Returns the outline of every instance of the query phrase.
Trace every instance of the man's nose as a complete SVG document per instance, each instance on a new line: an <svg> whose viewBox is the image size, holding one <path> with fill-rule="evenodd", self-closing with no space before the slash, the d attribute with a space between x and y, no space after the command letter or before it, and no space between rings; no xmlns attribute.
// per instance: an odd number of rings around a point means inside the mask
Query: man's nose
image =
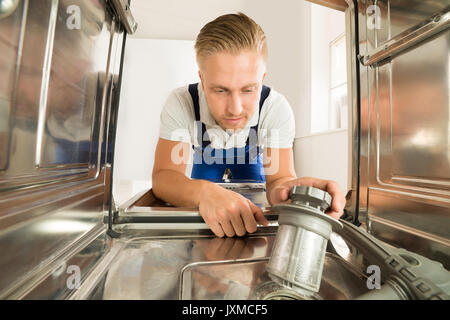
<svg viewBox="0 0 450 320"><path fill-rule="evenodd" d="M242 114L243 109L242 104L241 98L239 94L240 93L231 93L229 101L227 110L229 114L234 115L238 115Z"/></svg>

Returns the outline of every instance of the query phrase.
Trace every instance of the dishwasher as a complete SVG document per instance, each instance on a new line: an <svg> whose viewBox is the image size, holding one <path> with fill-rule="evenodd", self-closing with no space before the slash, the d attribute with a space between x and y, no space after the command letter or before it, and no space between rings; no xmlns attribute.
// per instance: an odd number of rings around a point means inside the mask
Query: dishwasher
<svg viewBox="0 0 450 320"><path fill-rule="evenodd" d="M76 3L66 0L2 2L0 9L0 117L0 299L108 300L113 299L170 300L349 300L356 299L425 300L448 300L450 293L450 169L449 137L450 7L447 0L420 1L388 0L333 0L311 1L345 12L349 117L349 170L351 175L344 214L339 221L331 221L326 235L295 238L295 234L312 232L312 224L295 222L292 212L311 203L299 199L325 199L326 195L310 189L291 190L292 205L271 207L267 202L264 184L245 181L220 185L243 195L262 209L270 224L245 237L218 238L210 231L196 208L179 208L158 199L150 189L142 191L121 205L116 204L113 193L114 150L127 35L134 33L138 25L133 17L129 0L90 0ZM305 269L304 282L298 280ZM313 216L324 220L319 211Z"/></svg>

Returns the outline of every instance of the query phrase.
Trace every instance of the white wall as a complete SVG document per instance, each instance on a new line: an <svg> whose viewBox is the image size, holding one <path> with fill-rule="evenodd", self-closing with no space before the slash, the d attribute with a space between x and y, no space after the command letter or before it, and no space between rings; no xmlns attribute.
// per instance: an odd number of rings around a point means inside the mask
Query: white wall
<svg viewBox="0 0 450 320"><path fill-rule="evenodd" d="M348 159L348 135L347 130L339 129L340 130L329 131L315 134L295 139L294 145L295 155L295 167L298 176L308 176L337 181L341 189L345 194L348 188L348 179L347 175Z"/></svg>
<svg viewBox="0 0 450 320"><path fill-rule="evenodd" d="M269 56L266 83L285 95L293 109L296 120L296 135L310 134L310 105L311 93L310 89L311 69L310 63L311 55L310 45L311 39L311 4L305 1L287 0L275 1L265 0L258 2L259 6L252 6L247 9L247 13L262 27L266 34L268 40Z"/></svg>
<svg viewBox="0 0 450 320"><path fill-rule="evenodd" d="M345 13L317 5L311 4L311 44L310 48L311 52L311 67L312 71L311 78L311 133L329 130L329 117L328 113L329 109L330 70L330 49L329 44L339 36L345 32Z"/></svg>
<svg viewBox="0 0 450 320"><path fill-rule="evenodd" d="M246 7L257 5L265 1L227 0L191 0L187 1L183 0L131 0L131 7L132 13L138 23L138 28L136 32L132 37L136 38L157 39L194 40L200 30L206 23L223 14L230 13L235 13L239 11L244 11Z"/></svg>
<svg viewBox="0 0 450 320"><path fill-rule="evenodd" d="M194 42L189 40L180 40L142 39L128 38L127 43L124 65L121 97L118 121L114 171L114 180L119 181L151 181L151 175L153 167L155 149L159 134L160 113L164 103L170 93L174 88L199 81L194 52Z"/></svg>

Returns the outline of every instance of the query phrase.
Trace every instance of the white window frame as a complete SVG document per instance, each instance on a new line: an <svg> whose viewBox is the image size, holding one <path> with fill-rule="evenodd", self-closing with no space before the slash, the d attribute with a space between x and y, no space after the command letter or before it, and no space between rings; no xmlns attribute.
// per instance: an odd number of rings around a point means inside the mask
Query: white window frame
<svg viewBox="0 0 450 320"><path fill-rule="evenodd" d="M344 122L344 126L342 127L343 120L339 121L339 124L335 129L332 125L331 120L334 112L333 108L333 91L340 88L344 86L347 87L348 80L345 67L345 81L333 85L333 72L334 68L333 61L333 53L334 53L333 49L342 44L343 42L345 50L347 49L345 44L346 40L345 33L343 33L337 37L337 38L330 42L329 47L329 90L328 95L329 93L328 106L328 130L347 129L349 125L345 126L346 121ZM340 111L339 114L342 118L342 114ZM348 102L347 103L347 113L348 111ZM346 100L348 101L348 96ZM347 89L346 94L347 96Z"/></svg>

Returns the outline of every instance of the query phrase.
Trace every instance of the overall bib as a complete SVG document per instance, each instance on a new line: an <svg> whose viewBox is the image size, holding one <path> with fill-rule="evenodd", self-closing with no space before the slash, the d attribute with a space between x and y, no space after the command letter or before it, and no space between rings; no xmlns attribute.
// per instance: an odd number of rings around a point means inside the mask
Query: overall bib
<svg viewBox="0 0 450 320"><path fill-rule="evenodd" d="M193 146L194 152L194 162L191 175L191 179L202 179L214 182L223 182L224 175L227 171L229 178L228 182L243 182L264 183L265 179L263 167L262 154L262 149L257 146L257 134L259 119L257 124L251 128L245 147L240 148L220 149L213 149L210 144L211 142L207 133L205 124L200 121L200 111L198 90L197 87L198 83L189 85L189 91L193 101L194 110L197 127L197 138L198 146ZM260 113L264 102L270 92L270 87L263 86L261 93L259 104L259 113Z"/></svg>

